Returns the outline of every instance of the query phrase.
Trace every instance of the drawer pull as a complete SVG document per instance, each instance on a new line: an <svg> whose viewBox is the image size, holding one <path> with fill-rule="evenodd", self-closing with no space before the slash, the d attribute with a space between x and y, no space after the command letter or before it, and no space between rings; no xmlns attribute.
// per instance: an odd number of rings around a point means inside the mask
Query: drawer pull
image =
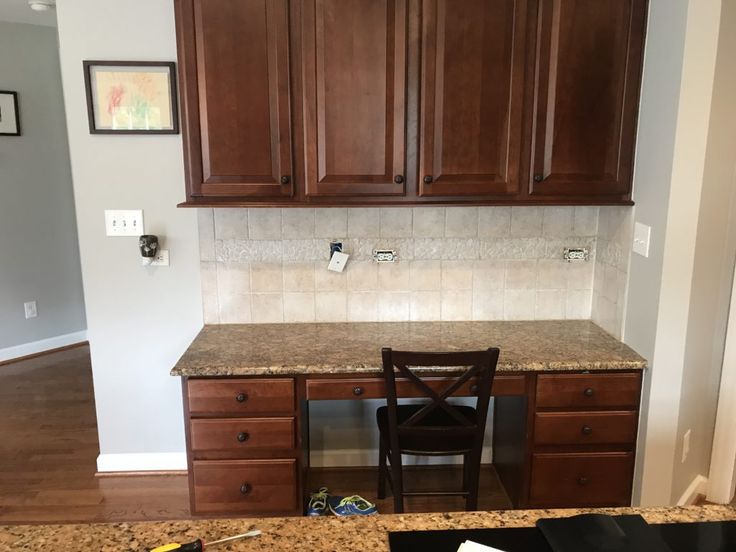
<svg viewBox="0 0 736 552"><path fill-rule="evenodd" d="M240 393L238 393L235 398L237 402L242 403L248 400L248 395L242 392Z"/></svg>
<svg viewBox="0 0 736 552"><path fill-rule="evenodd" d="M355 396L359 396L363 394L364 392L364 391L363 387L357 386L353 388L353 393Z"/></svg>
<svg viewBox="0 0 736 552"><path fill-rule="evenodd" d="M583 393L586 397L592 397L594 393L594 390L591 388L586 388Z"/></svg>
<svg viewBox="0 0 736 552"><path fill-rule="evenodd" d="M577 481L578 485L582 486L586 486L588 483L588 478L583 476L582 476L577 479Z"/></svg>
<svg viewBox="0 0 736 552"><path fill-rule="evenodd" d="M590 426L583 426L581 430L581 433L584 435L591 435L593 430L592 429Z"/></svg>
<svg viewBox="0 0 736 552"><path fill-rule="evenodd" d="M251 492L252 488L251 484L247 483L243 483L240 487L240 491L242 495L247 495Z"/></svg>
<svg viewBox="0 0 736 552"><path fill-rule="evenodd" d="M237 436L237 440L240 442L244 442L248 440L249 440L250 435L246 432L239 432Z"/></svg>

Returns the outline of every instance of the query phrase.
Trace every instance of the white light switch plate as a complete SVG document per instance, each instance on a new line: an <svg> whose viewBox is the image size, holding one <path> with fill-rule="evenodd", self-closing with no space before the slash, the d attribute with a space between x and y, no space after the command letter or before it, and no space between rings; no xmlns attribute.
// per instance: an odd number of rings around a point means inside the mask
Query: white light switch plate
<svg viewBox="0 0 736 552"><path fill-rule="evenodd" d="M651 232L651 227L638 222L636 222L634 229L633 248L633 252L645 257L649 257L649 252Z"/></svg>
<svg viewBox="0 0 736 552"><path fill-rule="evenodd" d="M115 237L124 236L139 236L145 234L143 222L143 210L105 210L105 215L106 235Z"/></svg>
<svg viewBox="0 0 736 552"><path fill-rule="evenodd" d="M349 255L341 252L335 252L332 256L328 265L328 270L338 272L342 272L346 266Z"/></svg>

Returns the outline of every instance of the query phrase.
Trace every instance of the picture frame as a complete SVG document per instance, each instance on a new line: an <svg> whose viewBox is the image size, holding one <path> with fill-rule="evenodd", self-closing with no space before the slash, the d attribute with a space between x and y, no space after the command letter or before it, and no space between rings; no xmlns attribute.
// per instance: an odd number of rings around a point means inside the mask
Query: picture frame
<svg viewBox="0 0 736 552"><path fill-rule="evenodd" d="M21 132L19 111L18 102L18 94L14 91L4 91L0 90L0 136L20 136Z"/></svg>
<svg viewBox="0 0 736 552"><path fill-rule="evenodd" d="M176 66L174 62L134 61L114 61L84 60L83 64L88 114L89 130L91 134L179 134L179 120L177 100Z"/></svg>

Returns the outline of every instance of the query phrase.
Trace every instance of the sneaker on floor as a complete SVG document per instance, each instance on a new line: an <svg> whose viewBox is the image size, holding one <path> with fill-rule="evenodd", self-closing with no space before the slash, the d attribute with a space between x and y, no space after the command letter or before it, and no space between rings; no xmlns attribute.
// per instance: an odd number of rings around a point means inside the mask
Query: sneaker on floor
<svg viewBox="0 0 736 552"><path fill-rule="evenodd" d="M339 516L364 515L372 515L378 513L375 504L371 503L358 495L348 496L349 497L331 496L327 500L329 509L334 515Z"/></svg>
<svg viewBox="0 0 736 552"><path fill-rule="evenodd" d="M327 503L329 496L329 490L325 487L321 487L318 491L311 494L307 510L307 516L322 516L328 514L328 507Z"/></svg>

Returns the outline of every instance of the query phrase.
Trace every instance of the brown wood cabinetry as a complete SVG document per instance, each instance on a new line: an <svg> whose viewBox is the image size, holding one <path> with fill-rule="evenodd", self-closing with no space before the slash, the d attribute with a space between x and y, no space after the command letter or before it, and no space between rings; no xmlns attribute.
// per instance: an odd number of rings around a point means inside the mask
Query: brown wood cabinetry
<svg viewBox="0 0 736 552"><path fill-rule="evenodd" d="M462 0L175 0L188 205L344 205L448 203L500 204L629 204L647 1L643 0Z"/></svg>

